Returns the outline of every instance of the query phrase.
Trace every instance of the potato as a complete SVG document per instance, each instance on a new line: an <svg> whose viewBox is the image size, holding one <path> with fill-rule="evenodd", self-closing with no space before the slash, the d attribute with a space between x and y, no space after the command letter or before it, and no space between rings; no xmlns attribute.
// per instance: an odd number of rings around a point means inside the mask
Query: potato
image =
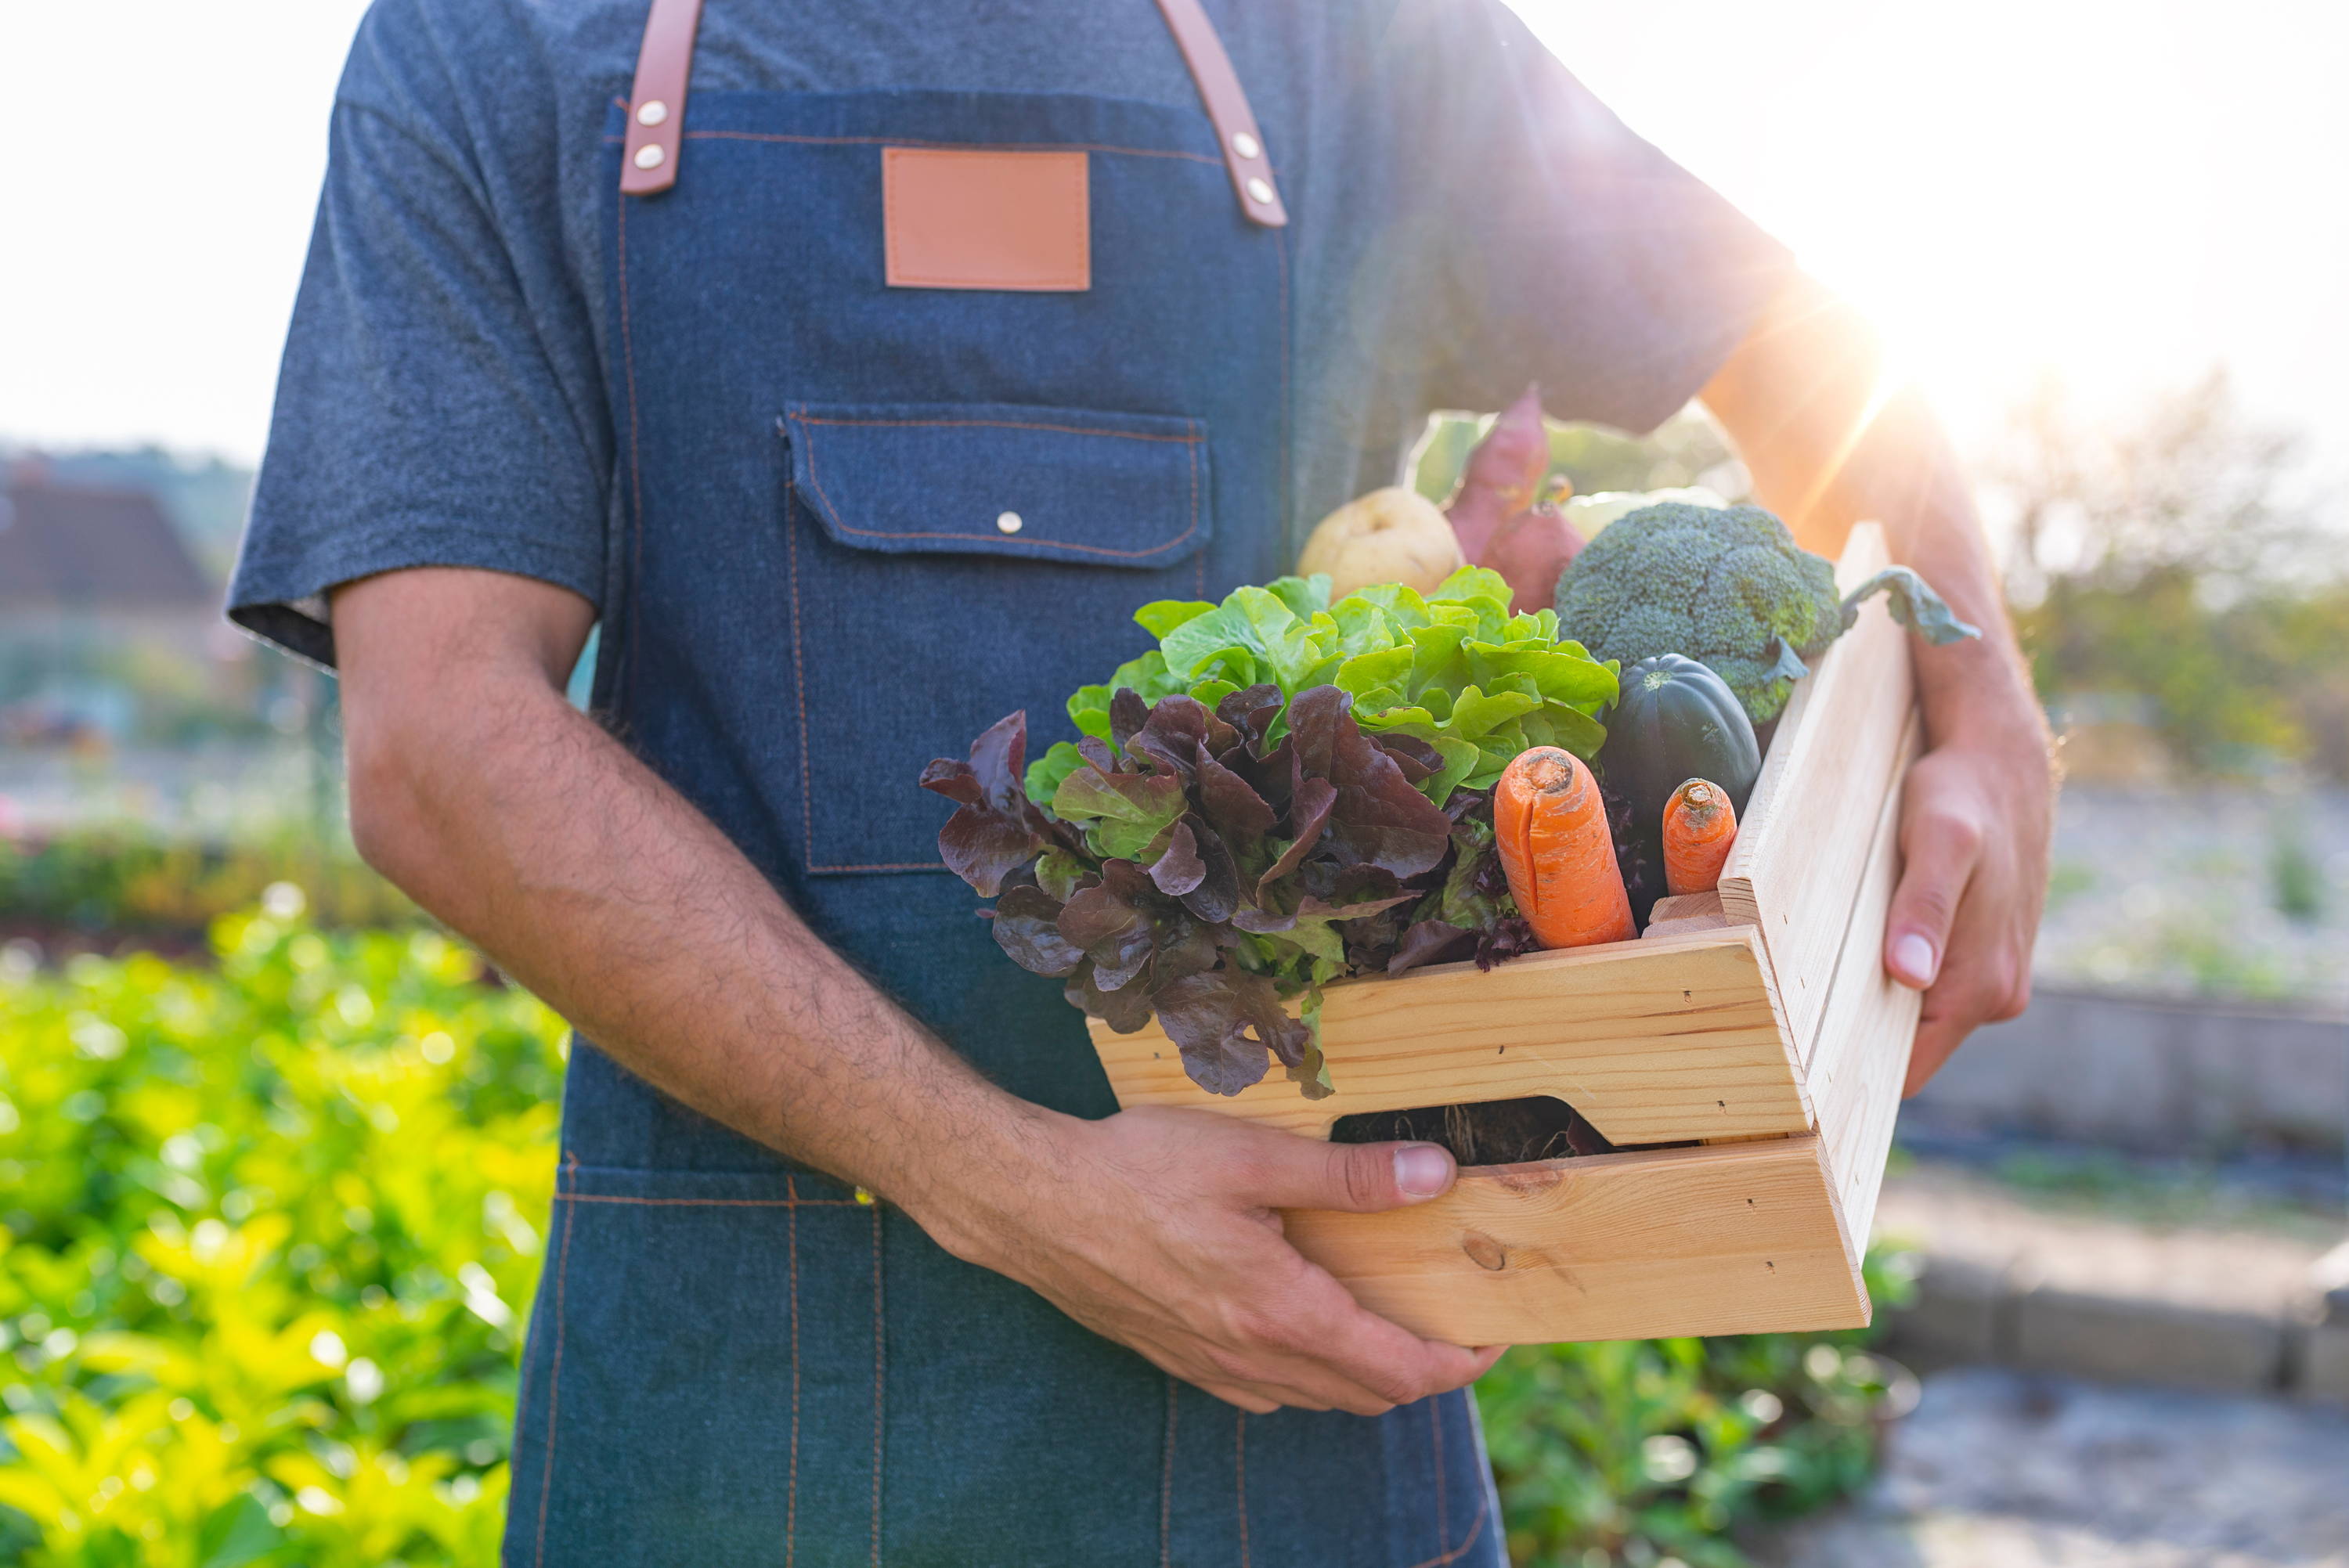
<svg viewBox="0 0 2349 1568"><path fill-rule="evenodd" d="M1371 583L1400 583L1424 593L1432 591L1465 562L1458 538L1443 511L1415 490L1392 486L1360 497L1331 512L1314 528L1299 560L1299 574L1329 573L1333 600Z"/></svg>

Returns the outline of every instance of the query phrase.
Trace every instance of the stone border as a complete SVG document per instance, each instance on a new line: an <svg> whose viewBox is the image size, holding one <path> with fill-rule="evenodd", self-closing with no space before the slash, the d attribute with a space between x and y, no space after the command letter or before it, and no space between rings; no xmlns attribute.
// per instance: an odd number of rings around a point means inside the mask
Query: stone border
<svg viewBox="0 0 2349 1568"><path fill-rule="evenodd" d="M2106 1295L2048 1285L2023 1267L1928 1253L1913 1306L1892 1319L1889 1349L1920 1365L1983 1364L2072 1376L2241 1393L2279 1393L2349 1407L2349 1242L2316 1263L2302 1292L2262 1311L2230 1310L2146 1295Z"/></svg>

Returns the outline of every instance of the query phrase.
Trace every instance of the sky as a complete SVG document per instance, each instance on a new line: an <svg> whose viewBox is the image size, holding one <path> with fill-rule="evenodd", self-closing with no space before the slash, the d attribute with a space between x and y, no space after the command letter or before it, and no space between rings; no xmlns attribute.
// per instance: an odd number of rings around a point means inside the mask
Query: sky
<svg viewBox="0 0 2349 1568"><path fill-rule="evenodd" d="M2007 401L2047 367L2114 411L2226 362L2249 406L2266 418L2311 428L2321 459L2349 469L2349 311L2340 279L2349 269L2349 9L2328 0L1974 0L1965 7L1878 0L1513 0L1547 43L1637 129L1723 191L1793 247L1806 267L1869 309L1965 440L1987 439ZM6 239L0 241L0 440L71 447L148 441L255 459L324 161L326 107L362 0L110 0L107 5L0 5L0 82L15 124L64 130L11 162Z"/></svg>

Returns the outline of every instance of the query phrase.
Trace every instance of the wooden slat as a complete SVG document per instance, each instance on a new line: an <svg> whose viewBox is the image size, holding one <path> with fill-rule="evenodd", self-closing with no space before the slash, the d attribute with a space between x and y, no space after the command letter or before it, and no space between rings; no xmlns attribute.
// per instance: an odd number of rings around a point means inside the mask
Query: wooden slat
<svg viewBox="0 0 2349 1568"><path fill-rule="evenodd" d="M1829 989L1829 1000L1806 1075L1833 1181L1838 1220L1854 1260L1864 1253L1881 1182L1920 1008L1921 995L1892 980L1883 968L1881 956L1889 904L1902 866L1898 837L1901 791L1897 786L1889 793L1875 824L1848 932ZM1903 736L1899 763L1903 773L1920 748L1920 722L1912 715Z"/></svg>
<svg viewBox="0 0 2349 1568"><path fill-rule="evenodd" d="M1331 1271L1365 1306L1423 1336L1469 1345L1806 1330L1864 1325L1870 1308L1833 1220L1818 1138L1806 1136L1713 1148L1634 1152L1465 1171L1445 1198L1408 1210L1371 1215L1299 1211L1285 1214L1286 1233L1305 1255Z"/></svg>
<svg viewBox="0 0 2349 1568"><path fill-rule="evenodd" d="M1873 822L1890 787L1904 717L1914 703L1906 632L1892 621L1880 595L1864 606L1855 625L1823 654L1811 676L1795 685L1719 886L1725 914L1760 929L1799 1057L1810 1057L1868 847L1858 824ZM1847 590L1888 563L1881 528L1865 523L1854 527L1837 571L1839 586Z"/></svg>
<svg viewBox="0 0 2349 1568"><path fill-rule="evenodd" d="M1743 928L1522 956L1482 973L1470 963L1331 985L1325 991L1321 1037L1336 1094L1309 1101L1278 1070L1237 1097L1212 1097L1188 1080L1176 1048L1156 1025L1123 1037L1093 1021L1092 1037L1120 1104L1198 1107L1322 1138L1340 1116L1545 1094L1565 1099L1615 1144L1648 1144L1736 1134L1806 1132L1812 1123L1754 932Z"/></svg>

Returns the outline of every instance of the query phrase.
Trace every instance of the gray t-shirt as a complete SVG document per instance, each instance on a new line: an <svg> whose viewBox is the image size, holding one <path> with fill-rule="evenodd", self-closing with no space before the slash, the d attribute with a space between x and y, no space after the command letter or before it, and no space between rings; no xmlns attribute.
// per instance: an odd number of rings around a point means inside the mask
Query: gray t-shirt
<svg viewBox="0 0 2349 1568"><path fill-rule="evenodd" d="M615 514L603 238L606 116L630 87L647 0L378 0L360 27L336 102L327 179L281 374L273 430L230 603L232 618L301 654L332 664L325 590L374 573L431 564L502 569L601 598ZM1788 267L1784 252L1708 189L1619 124L1495 0L1209 0L1244 86L1269 124L1290 120L1287 145L1269 145L1291 212L1296 430L1287 525L1294 536L1347 496L1393 480L1399 455L1430 407L1498 408L1537 379L1550 414L1646 429L1683 404L1723 361ZM694 89L834 92L910 87L1123 97L1196 108L1199 98L1156 6L1141 0L709 0L694 63ZM1364 108L1397 126L1421 199L1399 204L1364 192L1340 120ZM1304 61L1323 79L1282 80Z"/></svg>

